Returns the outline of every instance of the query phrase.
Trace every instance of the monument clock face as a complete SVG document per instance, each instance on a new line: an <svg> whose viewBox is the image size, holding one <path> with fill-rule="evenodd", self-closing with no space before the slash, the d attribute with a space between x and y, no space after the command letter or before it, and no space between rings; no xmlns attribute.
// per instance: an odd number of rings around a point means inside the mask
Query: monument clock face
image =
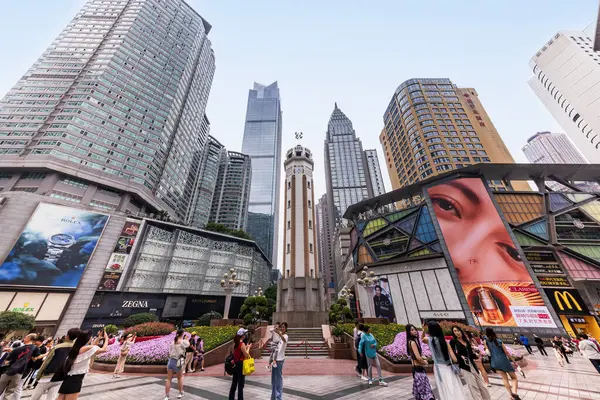
<svg viewBox="0 0 600 400"><path fill-rule="evenodd" d="M294 172L297 174L303 173L303 168L298 166L296 168L295 166Z"/></svg>

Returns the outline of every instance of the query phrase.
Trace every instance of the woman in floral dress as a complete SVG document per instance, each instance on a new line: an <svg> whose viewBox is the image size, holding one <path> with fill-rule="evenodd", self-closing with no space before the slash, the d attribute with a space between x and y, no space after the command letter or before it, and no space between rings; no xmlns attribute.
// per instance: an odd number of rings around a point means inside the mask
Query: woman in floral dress
<svg viewBox="0 0 600 400"><path fill-rule="evenodd" d="M436 399L432 391L431 386L424 367L428 365L428 361L423 358L420 343L418 331L413 325L409 324L406 326L407 348L407 352L410 356L412 361L413 387L413 395L416 400L429 400Z"/></svg>

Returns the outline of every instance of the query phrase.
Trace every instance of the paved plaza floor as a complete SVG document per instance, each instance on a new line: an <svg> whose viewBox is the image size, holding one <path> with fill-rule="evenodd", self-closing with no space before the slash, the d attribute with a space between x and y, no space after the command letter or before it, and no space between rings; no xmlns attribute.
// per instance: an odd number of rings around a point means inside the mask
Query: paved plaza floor
<svg viewBox="0 0 600 400"><path fill-rule="evenodd" d="M351 374L355 362L343 360L288 358L284 367L284 400L327 400L376 399L380 400L393 399L412 399L412 377L408 374L384 374L389 387L369 386ZM524 370L526 379L520 378L519 395L524 399L546 400L557 399L600 399L600 377L589 361L580 356L573 356L571 364L562 369L551 352L549 357L541 357L537 351L534 355L527 357L529 364ZM110 374L90 373L86 378L80 399L91 400L126 400L133 399L162 400L164 396L164 376L125 375L119 379L113 379ZM195 373L185 377L185 399L192 400L200 399L217 400L227 399L231 378L223 376L222 366L214 366L201 373ZM264 360L256 360L256 373L247 378L244 394L246 400L270 399L270 379ZM491 382L493 386L490 390L492 399L509 399L499 376L491 374ZM178 392L172 389L170 399L176 399ZM23 400L30 397L27 392L22 396ZM434 386L433 376L430 377Z"/></svg>

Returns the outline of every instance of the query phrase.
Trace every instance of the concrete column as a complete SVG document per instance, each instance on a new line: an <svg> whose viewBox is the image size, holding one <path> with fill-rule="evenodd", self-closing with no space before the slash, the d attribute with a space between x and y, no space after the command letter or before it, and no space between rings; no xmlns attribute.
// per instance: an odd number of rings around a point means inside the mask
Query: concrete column
<svg viewBox="0 0 600 400"><path fill-rule="evenodd" d="M89 185L84 194L81 201L81 204L88 205L90 205L89 204L93 198L98 188L98 186L94 184L89 184Z"/></svg>
<svg viewBox="0 0 600 400"><path fill-rule="evenodd" d="M6 180L6 183L3 183L3 191L6 192L11 191L14 187L21 176L21 172L14 172L13 174L12 172L12 176L10 179Z"/></svg>
<svg viewBox="0 0 600 400"><path fill-rule="evenodd" d="M224 320L229 318L229 314L231 302L232 295L233 289L231 288L228 288L224 289L226 295L225 302L225 306L223 316Z"/></svg>
<svg viewBox="0 0 600 400"><path fill-rule="evenodd" d="M58 173L51 173L46 175L46 176L41 183L36 192L36 194L45 195L49 195L56 184L60 179L60 174Z"/></svg>
<svg viewBox="0 0 600 400"><path fill-rule="evenodd" d="M131 197L131 194L129 193L124 193L126 194L122 194L121 197L119 204L117 208L118 211L125 212L127 211L127 206L129 205Z"/></svg>

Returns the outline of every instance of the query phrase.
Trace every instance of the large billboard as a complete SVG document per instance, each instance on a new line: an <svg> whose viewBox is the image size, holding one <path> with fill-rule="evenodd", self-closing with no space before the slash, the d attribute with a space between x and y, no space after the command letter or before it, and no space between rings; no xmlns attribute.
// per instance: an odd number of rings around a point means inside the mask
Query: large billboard
<svg viewBox="0 0 600 400"><path fill-rule="evenodd" d="M556 328L555 324L519 253L495 207L482 180L478 178L462 178L427 189L451 258L458 274L459 281L465 294L470 308L482 325L514 327L539 327Z"/></svg>
<svg viewBox="0 0 600 400"><path fill-rule="evenodd" d="M141 222L138 220L128 218L122 230L105 270L99 285L98 290L105 291L115 291L124 272L130 260L130 255L139 231Z"/></svg>
<svg viewBox="0 0 600 400"><path fill-rule="evenodd" d="M40 203L34 212L15 244L4 261L0 266L0 285L19 285L53 287L76 288L106 226L109 216L104 214L51 204Z"/></svg>
<svg viewBox="0 0 600 400"><path fill-rule="evenodd" d="M379 283L374 289L373 303L375 315L376 318L384 318L391 322L396 322L395 312L393 307L393 303L390 290L388 277L384 276L379 277Z"/></svg>

